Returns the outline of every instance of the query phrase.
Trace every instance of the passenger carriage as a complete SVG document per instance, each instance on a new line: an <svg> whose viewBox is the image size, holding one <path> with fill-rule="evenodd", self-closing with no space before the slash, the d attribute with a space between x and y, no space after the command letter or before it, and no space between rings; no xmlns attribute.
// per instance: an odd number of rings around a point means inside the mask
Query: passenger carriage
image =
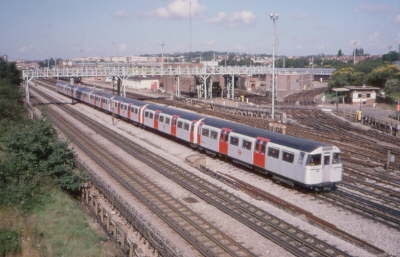
<svg viewBox="0 0 400 257"><path fill-rule="evenodd" d="M195 113L180 110L173 108L108 94L103 92L85 88L57 84L59 92L70 96L73 91L72 97L112 113L146 127L174 137L201 149L213 154L228 157L234 161L259 170L272 174L273 178L290 185L297 184L310 189L331 189L342 180L342 165L340 159L340 150L335 146L323 144L318 142L280 134L221 119L209 117Z"/></svg>

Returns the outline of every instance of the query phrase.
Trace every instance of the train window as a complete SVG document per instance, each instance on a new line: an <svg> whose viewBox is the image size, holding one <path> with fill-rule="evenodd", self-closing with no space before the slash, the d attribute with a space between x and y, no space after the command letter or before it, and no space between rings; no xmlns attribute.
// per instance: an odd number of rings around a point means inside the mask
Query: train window
<svg viewBox="0 0 400 257"><path fill-rule="evenodd" d="M202 131L202 135L206 137L209 137L209 131L210 133L209 129L203 128Z"/></svg>
<svg viewBox="0 0 400 257"><path fill-rule="evenodd" d="M330 155L324 155L324 165L330 165Z"/></svg>
<svg viewBox="0 0 400 257"><path fill-rule="evenodd" d="M183 122L182 121L178 121L177 127L180 128L182 128L183 124Z"/></svg>
<svg viewBox="0 0 400 257"><path fill-rule="evenodd" d="M218 132L211 130L211 138L216 140L218 137Z"/></svg>
<svg viewBox="0 0 400 257"><path fill-rule="evenodd" d="M279 158L279 156L280 150L275 148L269 147L268 152L268 156L275 158Z"/></svg>
<svg viewBox="0 0 400 257"><path fill-rule="evenodd" d="M153 119L153 113L150 112L149 114L149 118L152 119Z"/></svg>
<svg viewBox="0 0 400 257"><path fill-rule="evenodd" d="M243 140L242 144L242 148L249 150L251 150L252 143L250 141L244 140Z"/></svg>
<svg viewBox="0 0 400 257"><path fill-rule="evenodd" d="M287 161L285 162L293 163L294 158L294 154L287 152L283 151L282 160Z"/></svg>
<svg viewBox="0 0 400 257"><path fill-rule="evenodd" d="M231 137L230 140L230 144L233 145L238 146L239 142L239 139L235 137Z"/></svg>
<svg viewBox="0 0 400 257"><path fill-rule="evenodd" d="M266 142L262 142L261 147L261 153L265 154L266 150Z"/></svg>
<svg viewBox="0 0 400 257"><path fill-rule="evenodd" d="M164 116L160 116L159 119L160 122L163 122L164 120Z"/></svg>
<svg viewBox="0 0 400 257"><path fill-rule="evenodd" d="M149 113L147 112L145 112L145 117L148 117L149 115Z"/></svg>
<svg viewBox="0 0 400 257"><path fill-rule="evenodd" d="M188 123L184 123L184 129L188 131L189 129L189 124Z"/></svg>
<svg viewBox="0 0 400 257"><path fill-rule="evenodd" d="M168 124L170 124L170 118L168 117L165 118L165 123Z"/></svg>
<svg viewBox="0 0 400 257"><path fill-rule="evenodd" d="M340 157L340 153L333 153L332 164L337 164L341 162Z"/></svg>
<svg viewBox="0 0 400 257"><path fill-rule="evenodd" d="M309 155L307 163L307 165L312 166L316 166L321 165L321 154L316 154L312 155Z"/></svg>
<svg viewBox="0 0 400 257"><path fill-rule="evenodd" d="M138 113L138 109L136 107L135 109L135 113L137 114Z"/></svg>
<svg viewBox="0 0 400 257"><path fill-rule="evenodd" d="M300 152L298 160L298 164L302 165L304 160L305 154L304 152Z"/></svg>

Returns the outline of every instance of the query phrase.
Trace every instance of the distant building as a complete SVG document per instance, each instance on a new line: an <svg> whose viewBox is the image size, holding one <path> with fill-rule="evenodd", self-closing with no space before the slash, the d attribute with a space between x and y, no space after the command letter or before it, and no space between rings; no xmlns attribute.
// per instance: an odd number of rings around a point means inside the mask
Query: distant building
<svg viewBox="0 0 400 257"><path fill-rule="evenodd" d="M8 61L8 56L6 55L2 55L4 56L0 56L0 60L1 59L6 62Z"/></svg>
<svg viewBox="0 0 400 257"><path fill-rule="evenodd" d="M376 100L376 95L380 88L376 87L372 87L363 85L364 86L346 86L345 88L349 90L347 94L347 101L354 104L360 103L358 104L374 104Z"/></svg>

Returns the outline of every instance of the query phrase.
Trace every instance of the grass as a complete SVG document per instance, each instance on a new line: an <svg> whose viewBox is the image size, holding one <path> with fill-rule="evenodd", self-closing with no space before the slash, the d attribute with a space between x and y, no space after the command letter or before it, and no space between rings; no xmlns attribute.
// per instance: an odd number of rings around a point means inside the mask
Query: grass
<svg viewBox="0 0 400 257"><path fill-rule="evenodd" d="M81 209L79 202L73 199L67 194L57 189L51 189L46 197L44 204L33 209L31 213L27 215L23 215L19 211L9 208L0 209L0 228L3 227L17 230L21 235L21 241L22 249L21 253L14 256L28 256L32 257L41 256L85 257L103 257L120 256L119 252L111 242L107 241L107 237L99 228L95 226Z"/></svg>

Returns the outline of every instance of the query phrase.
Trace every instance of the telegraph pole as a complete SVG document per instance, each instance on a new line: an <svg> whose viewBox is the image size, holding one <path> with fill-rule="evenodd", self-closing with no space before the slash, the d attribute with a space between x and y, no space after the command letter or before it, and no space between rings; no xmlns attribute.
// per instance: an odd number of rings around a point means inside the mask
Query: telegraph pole
<svg viewBox="0 0 400 257"><path fill-rule="evenodd" d="M273 23L273 45L272 64L272 106L271 117L273 121L275 118L275 90L276 85L275 76L275 58L276 38L276 21L278 20L279 16L277 13L270 13L270 15L269 15Z"/></svg>

